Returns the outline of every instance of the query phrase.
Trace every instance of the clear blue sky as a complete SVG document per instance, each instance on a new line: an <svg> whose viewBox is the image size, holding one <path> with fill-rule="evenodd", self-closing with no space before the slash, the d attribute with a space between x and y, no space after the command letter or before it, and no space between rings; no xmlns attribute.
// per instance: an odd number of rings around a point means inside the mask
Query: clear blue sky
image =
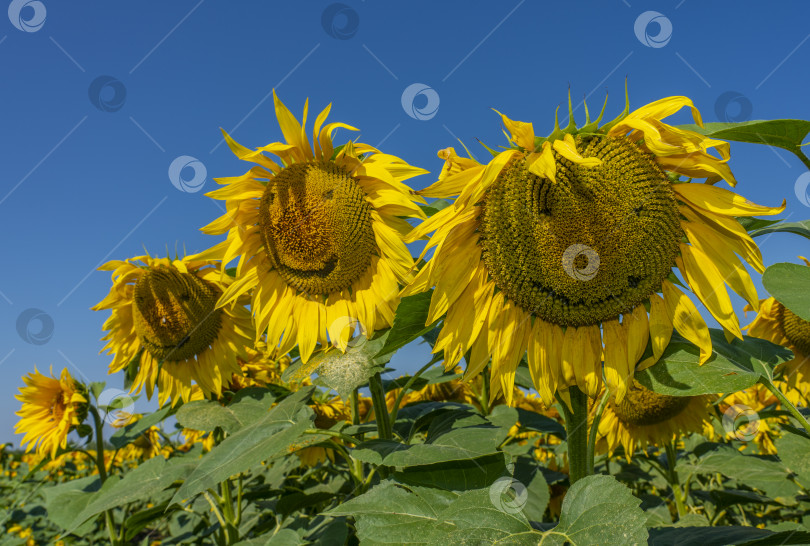
<svg viewBox="0 0 810 546"><path fill-rule="evenodd" d="M461 139L484 158L476 138L495 146L505 143L494 107L516 119L534 122L538 133L550 131L555 107L564 105L569 85L576 100L587 94L594 110L610 90L609 116L621 111L625 76L629 78L632 107L666 95L690 95L709 121L740 116L756 119L793 117L809 119L810 7L803 3L733 5L686 0L651 2L613 0L572 4L513 0L502 2L397 2L344 0L344 7L313 0L299 2L190 0L129 2L6 0L15 21L0 14L0 151L0 227L4 265L0 279L0 441L20 441L11 433L19 404L13 397L27 371L68 368L77 378L104 380L109 359L99 354L101 326L107 315L88 310L109 291L109 273L93 271L101 262L178 247L195 253L219 241L197 230L222 212L204 193L216 187L210 178L243 174L246 169L220 141L219 126L251 148L281 139L271 103L273 87L298 116L307 96L316 111L333 101L332 117L361 128L362 140L436 173L442 168L435 152ZM810 219L810 210L794 196L794 182L803 171L799 161L785 151L734 143L732 166L739 180L738 190L753 200L772 205L788 199L787 218ZM178 156L196 157L208 174L201 191L183 192L173 187L167 171ZM791 260L810 249L806 240L782 233L761 241L766 263ZM29 308L41 309L54 326L36 345L18 335L18 318ZM425 362L424 348L407 348L393 360L396 367L406 372ZM432 88L416 99L416 113L403 110L402 93L414 82ZM729 91L738 98L717 111L717 99ZM412 180L418 189L435 180L428 175ZM110 377L109 385L121 387L121 377ZM136 412L151 407L138 401Z"/></svg>

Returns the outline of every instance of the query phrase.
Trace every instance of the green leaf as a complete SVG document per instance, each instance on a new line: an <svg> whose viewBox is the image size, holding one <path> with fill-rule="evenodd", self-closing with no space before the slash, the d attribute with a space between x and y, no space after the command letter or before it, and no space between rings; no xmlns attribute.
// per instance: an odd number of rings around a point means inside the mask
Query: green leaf
<svg viewBox="0 0 810 546"><path fill-rule="evenodd" d="M566 437L565 427L557 421L549 417L521 408L517 408L518 418L521 428L533 431L552 434L564 440Z"/></svg>
<svg viewBox="0 0 810 546"><path fill-rule="evenodd" d="M699 348L675 334L658 363L635 374L635 379L644 386L658 393L676 396L691 396L724 392L735 392L749 387L758 381L761 376L772 377L772 370L778 364L792 358L792 353L788 350L764 340L745 336L743 341L735 340L731 343L726 342L723 331L714 329L710 329L714 355L705 363L699 366Z"/></svg>
<svg viewBox="0 0 810 546"><path fill-rule="evenodd" d="M680 128L690 130L714 138L733 141L768 145L783 148L795 154L804 161L807 159L800 148L810 129L810 121L791 119L779 119L775 120L758 120L733 123L706 123L703 128L696 125L681 125Z"/></svg>
<svg viewBox="0 0 810 546"><path fill-rule="evenodd" d="M71 529L80 523L77 517L80 511L84 509L101 487L101 483L97 475L77 479L61 484L46 487L42 490L49 519L62 529ZM117 478L111 478L105 484L113 485Z"/></svg>
<svg viewBox="0 0 810 546"><path fill-rule="evenodd" d="M770 498L787 505L795 504L795 497L800 491L798 486L788 479L788 471L782 463L741 453L729 445L721 444L705 443L695 449L695 454L699 456L697 462L681 462L678 467L681 474L692 472L699 474L709 474L718 473L747 486L761 491Z"/></svg>
<svg viewBox="0 0 810 546"><path fill-rule="evenodd" d="M209 400L192 401L185 404L178 410L176 416L177 420L183 427L195 430L209 432L219 427L229 433L234 433L239 429L263 417L275 401L275 397L270 390L256 387L239 390L228 405L224 406L217 402Z"/></svg>
<svg viewBox="0 0 810 546"><path fill-rule="evenodd" d="M412 485L434 487L450 491L466 491L490 486L493 482L507 473L506 461L503 453L494 453L480 458L459 461L443 462L427 465L411 466L394 473L396 480L402 483Z"/></svg>
<svg viewBox="0 0 810 546"><path fill-rule="evenodd" d="M153 496L173 484L174 480L184 480L196 467L200 463L199 452L195 452L190 456L180 456L167 460L160 456L153 457L134 469L125 473L122 479L110 487L105 486L103 490L96 493L84 509L80 511L75 521L78 524L109 509L127 505L132 502L149 500Z"/></svg>
<svg viewBox="0 0 810 546"><path fill-rule="evenodd" d="M406 445L392 440L375 439L362 443L352 451L352 456L357 459L372 464L399 467L405 467L471 459L493 454L508 434L508 430L490 426L476 426L453 429L443 434L430 438L423 444Z"/></svg>
<svg viewBox="0 0 810 546"><path fill-rule="evenodd" d="M775 441L775 443L778 455L785 466L792 472L796 474L796 479L803 485L806 490L810 490L810 456L810 440L804 437L792 434L783 436Z"/></svg>
<svg viewBox="0 0 810 546"><path fill-rule="evenodd" d="M810 320L810 266L790 263L777 263L767 268L763 274L762 279L763 285L774 298L799 317L806 321Z"/></svg>
<svg viewBox="0 0 810 546"><path fill-rule="evenodd" d="M384 482L369 491L329 511L329 515L351 516L355 519L358 538L362 544L492 544L492 543L537 545L542 535L534 530L520 510L520 502L516 503L499 498L498 491L490 488L478 489L459 494L431 488L401 485L390 482Z"/></svg>
<svg viewBox="0 0 810 546"><path fill-rule="evenodd" d="M633 495L629 489L611 476L593 475L580 479L569 489L563 502L559 524L552 529L543 533L542 543L561 545L568 543L577 545L594 544L646 544L648 533L645 526L646 516L639 506L641 501Z"/></svg>
<svg viewBox="0 0 810 546"><path fill-rule="evenodd" d="M418 205L425 213L427 216L431 216L441 210L452 204L452 202L444 199L436 199L427 205Z"/></svg>
<svg viewBox="0 0 810 546"><path fill-rule="evenodd" d="M431 298L433 290L405 297L401 299L396 311L392 327L389 332L386 342L379 352L378 356L392 354L397 350L431 330L435 324L426 325Z"/></svg>
<svg viewBox="0 0 810 546"><path fill-rule="evenodd" d="M344 503L326 512L330 516L347 516L355 518L358 539L364 544L425 544L430 537L430 532L437 522L439 513L459 496L455 493L423 487L410 486L406 487L387 481L376 486L367 492Z"/></svg>
<svg viewBox="0 0 810 546"><path fill-rule="evenodd" d="M731 544L742 546L754 546L807 544L810 539L810 533L791 531L776 533L767 530L754 527L732 526L721 526L717 527L670 527L649 529L650 536L649 545L654 546L670 546L674 544L699 544L703 546L725 546Z"/></svg>
<svg viewBox="0 0 810 546"><path fill-rule="evenodd" d="M749 234L751 237L755 237L777 232L787 232L799 235L804 237L810 239L810 220L804 220L806 221L792 222L782 222L782 221L749 230Z"/></svg>
<svg viewBox="0 0 810 546"><path fill-rule="evenodd" d="M215 486L229 477L248 470L264 461L268 461L289 454L303 435L304 430L313 426L314 412L306 405L315 387L307 387L291 395L283 400L262 418L242 428L228 437L204 456L201 462L194 471L186 480L172 499L173 503L182 501Z"/></svg>
<svg viewBox="0 0 810 546"><path fill-rule="evenodd" d="M172 407L168 406L143 417L137 421L126 426L120 429L110 437L110 442L117 450L125 446L134 441L152 426L157 424L174 414L178 410L178 406Z"/></svg>
<svg viewBox="0 0 810 546"><path fill-rule="evenodd" d="M514 480L526 489L526 500L523 510L524 515L531 521L542 522L544 514L550 499L549 486L535 459L527 457L519 457L514 466Z"/></svg>

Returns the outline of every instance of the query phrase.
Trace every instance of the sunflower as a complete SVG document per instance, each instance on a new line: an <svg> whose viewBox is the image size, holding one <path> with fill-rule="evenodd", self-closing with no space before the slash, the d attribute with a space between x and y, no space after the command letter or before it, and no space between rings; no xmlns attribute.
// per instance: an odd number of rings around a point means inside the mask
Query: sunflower
<svg viewBox="0 0 810 546"><path fill-rule="evenodd" d="M435 249L432 257L401 295L423 292L434 286L427 324L447 314L433 352L444 351L446 366L451 367L470 351L466 376L476 375L492 357L492 397L502 391L510 401L516 366L526 351L534 384L548 407L554 402L554 393L575 385L594 399L602 389L602 352L607 383L622 400L635 367L651 340L652 356L641 365L650 366L662 355L674 329L700 348L701 364L713 354L708 328L692 301L676 286L675 266L693 292L732 337L742 334L723 281L753 305L759 301L753 284L737 253L757 271L764 271L760 251L734 216L777 213L785 209L758 206L734 193L711 185L722 178L734 186L735 180L727 164L729 144L665 124L661 120L688 105L697 124L702 124L699 113L687 97L667 97L629 113L629 104L614 121L598 127L604 111L593 121L578 129L573 121L563 130L555 120L555 130L546 138L536 138L532 124L501 117L514 146L499 153L486 165L458 156L451 147L438 153L446 162L437 182L418 193L427 197L457 197L454 205L446 207L415 228L405 240L414 241L433 232L423 253ZM691 183L691 177L707 178L706 183ZM713 147L721 157L707 153Z"/></svg>
<svg viewBox="0 0 810 546"><path fill-rule="evenodd" d="M792 403L806 405L810 394L810 322L803 320L772 297L760 300L758 314L752 323L746 327L748 335L767 340L773 343L787 347L795 354L793 359L780 365L786 395ZM810 266L810 261L800 256L806 265ZM746 306L745 311L753 310L751 306Z"/></svg>
<svg viewBox="0 0 810 546"><path fill-rule="evenodd" d="M216 180L225 186L206 195L226 202L227 214L201 229L207 234L227 234L227 239L202 255L222 259L223 266L238 256L237 281L221 296L218 305L223 305L254 288L251 307L257 323L256 336L267 332L267 344L285 354L298 344L302 361L307 362L318 342L325 347L329 341L343 351L357 326L369 337L375 330L391 326L401 284L410 281L413 260L401 237L411 229L405 217L425 218L417 202L425 202L402 182L425 171L367 145L350 141L338 148L333 147L332 135L337 128L355 129L340 122L323 125L332 105L327 106L315 119L312 147L305 132L308 101L305 105L301 124L274 94L276 115L286 143L277 142L251 151L224 134L225 138L237 158L258 164L241 176ZM277 156L280 164L265 155L264 151Z"/></svg>
<svg viewBox="0 0 810 546"><path fill-rule="evenodd" d="M138 393L145 385L147 396L151 399L156 384L160 406L170 397L173 405L180 399L190 401L194 380L206 396L218 395L234 374L242 374L236 357L247 358L245 348L253 345L254 333L250 312L245 307L248 298L239 298L220 308L216 307L217 300L233 281L231 277L218 273L218 262L187 257L183 259L155 258L145 255L122 261L111 261L101 266L99 270L112 271L112 287L107 297L91 309L96 310L112 309L112 314L102 327L107 333L102 339L108 341L103 350L114 356L109 368L109 374L128 369L133 362L137 367L131 390Z"/></svg>
<svg viewBox="0 0 810 546"><path fill-rule="evenodd" d="M26 386L19 388L20 394L15 396L23 405L16 414L21 418L15 427L15 433L25 433L22 443L27 444L26 453L35 448L38 455L54 458L59 448L65 449L67 445L67 436L70 431L84 422L88 412L87 390L85 386L72 378L67 369L63 369L59 379L54 378L51 369L51 378L39 373L36 369L22 378Z"/></svg>
<svg viewBox="0 0 810 546"><path fill-rule="evenodd" d="M171 453L173 449L169 446L162 446L160 440L160 428L156 426L151 426L142 433L131 443L127 445L121 450L120 457L121 460L148 460L160 454L167 458ZM112 426L116 428L121 428L138 421L144 416L141 414L131 414L123 411L119 413Z"/></svg>
<svg viewBox="0 0 810 546"><path fill-rule="evenodd" d="M612 453L619 445L623 446L626 458L630 460L632 454L638 449L644 449L649 445L661 446L676 439L678 436L694 432L700 433L712 431L713 403L715 396L709 395L674 397L654 392L636 383L627 390L621 402L617 402L616 396L611 394L598 424L596 446L598 451ZM592 421L598 405L594 404L590 416Z"/></svg>
<svg viewBox="0 0 810 546"><path fill-rule="evenodd" d="M298 390L298 385L289 383L285 384L280 377L292 361L289 355L277 356L278 351L274 349L269 350L263 341L258 341L253 348L246 348L246 359L237 358L241 371L240 375L234 373L226 390L234 392L247 387L266 387L272 384L287 386L292 391ZM303 384L309 384L308 377Z"/></svg>
<svg viewBox="0 0 810 546"><path fill-rule="evenodd" d="M446 382L426 384L422 389L410 391L403 395L399 408L402 408L413 403L434 401L439 402L449 401L475 405L476 397L469 383L462 381L457 377ZM386 391L386 404L389 411L392 411L397 398L402 390L397 388ZM461 369L457 369L455 373L460 373Z"/></svg>
<svg viewBox="0 0 810 546"><path fill-rule="evenodd" d="M768 388L761 384L757 383L746 389L731 394L723 398L717 408L723 415L723 424L727 439L732 440L739 440L745 443L739 449L744 450L747 442L753 441L762 455L774 455L778 453L774 441L781 436L781 429L779 425L789 423L788 419L784 416L771 417L767 419L759 419L759 412L766 410L778 410L782 409L779 401Z"/></svg>

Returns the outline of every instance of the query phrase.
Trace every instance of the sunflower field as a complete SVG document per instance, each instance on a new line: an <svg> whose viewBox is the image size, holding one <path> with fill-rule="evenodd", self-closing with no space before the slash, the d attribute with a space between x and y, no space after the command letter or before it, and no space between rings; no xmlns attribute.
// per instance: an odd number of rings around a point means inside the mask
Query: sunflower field
<svg viewBox="0 0 810 546"><path fill-rule="evenodd" d="M120 257L99 267L111 275L108 295L92 308L103 316L103 342L112 378L131 394L108 399L103 382L84 384L66 370L29 370L21 380L17 429L22 446L0 446L5 544L111 545L474 544L657 544L749 545L810 544L810 260L766 266L757 239L786 231L800 243L810 239L810 221L786 221L782 196L758 205L737 192L729 141L787 149L810 168L801 144L810 132L810 121L785 119L706 124L690 98L674 96L626 108L613 120L587 109L577 125L569 96L569 123L542 136L533 124L499 114L507 141L472 153L462 145L439 150L439 175L418 192L407 181L428 172L384 150L341 136L357 128L327 119L331 108L295 115L273 94L279 130L271 144L250 148L224 135L231 152L251 165L245 173L217 179L220 188L207 194L225 213L200 229L211 236L211 249L193 255ZM386 366L397 351L411 343L429 343L433 358L412 374L393 379ZM130 411L138 396L156 402L157 411L141 414ZM695 123L671 126L665 119L686 108ZM728 289L747 301L746 318L735 313ZM759 275L768 294L758 293L754 281Z"/></svg>

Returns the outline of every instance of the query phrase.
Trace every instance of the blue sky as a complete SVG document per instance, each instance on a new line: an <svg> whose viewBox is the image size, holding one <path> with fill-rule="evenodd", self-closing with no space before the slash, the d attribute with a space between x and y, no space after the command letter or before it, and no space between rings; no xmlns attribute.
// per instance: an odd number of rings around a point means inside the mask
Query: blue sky
<svg viewBox="0 0 810 546"><path fill-rule="evenodd" d="M569 85L577 104L586 95L593 110L601 107L606 89L610 94L607 116L615 116L623 106L624 79L628 77L633 108L667 95L690 95L707 120L810 118L808 6L799 2L750 8L691 0L648 2L613 0L572 4L513 0L505 2L396 2L345 0L343 5L311 0L299 2L190 0L129 2L7 0L9 17L0 17L0 145L3 175L0 179L0 229L5 266L0 269L0 441L20 441L12 434L21 376L31 370L68 367L73 375L86 380L105 380L109 357L99 354L104 313L89 311L109 290L109 273L94 271L101 262L179 247L196 253L219 241L198 231L222 212L204 193L215 188L212 178L242 174L246 169L221 142L220 126L249 148L281 139L273 111L271 89L299 116L306 96L316 111L333 101L331 118L361 128L361 139L437 174L442 165L435 152L462 139L481 158L487 156L475 139L497 146L505 142L493 106L513 118L533 122L538 133L550 132L555 108L565 103ZM810 209L794 195L794 186L804 167L786 151L733 143L731 165L739 181L738 191L755 201L772 206L787 198L786 218L810 219ZM806 239L783 233L759 241L768 265L810 252ZM421 366L428 356L422 346L398 353L392 365L405 372ZM170 165L181 155L198 161L182 172L183 180L206 176L176 189L169 176ZM434 180L432 173L411 181L420 189ZM413 102L402 98L408 88L423 91ZM121 377L109 377L110 387L121 387ZM136 412L153 407L138 400ZM689 122L685 113L673 121Z"/></svg>

